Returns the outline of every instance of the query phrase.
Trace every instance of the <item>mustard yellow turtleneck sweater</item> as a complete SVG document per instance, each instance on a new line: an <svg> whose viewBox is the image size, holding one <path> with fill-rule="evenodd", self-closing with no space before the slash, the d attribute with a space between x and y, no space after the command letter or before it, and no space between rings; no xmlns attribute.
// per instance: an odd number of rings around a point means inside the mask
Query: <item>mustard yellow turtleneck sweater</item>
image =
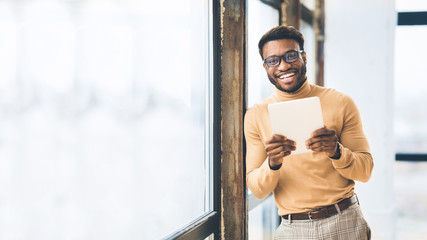
<svg viewBox="0 0 427 240"><path fill-rule="evenodd" d="M373 161L367 140L363 132L360 116L357 108L351 98L335 90L312 85L306 81L299 90L292 94L281 91L277 89L275 94L250 108L246 113L244 129L247 147L246 157L247 169L247 183L249 188L256 197L263 198L272 192L279 210L279 215L283 215L308 211L336 203L345 198L351 197L354 193L355 180L365 182L369 180L373 167ZM328 158L324 152L317 153L313 152L297 155L292 155L285 157L282 167L278 170L273 170L269 168L267 156L265 150L265 141L272 136L272 133L268 111L267 104L304 98L318 96L320 99L325 127L336 131L339 141L341 156L338 160Z"/></svg>

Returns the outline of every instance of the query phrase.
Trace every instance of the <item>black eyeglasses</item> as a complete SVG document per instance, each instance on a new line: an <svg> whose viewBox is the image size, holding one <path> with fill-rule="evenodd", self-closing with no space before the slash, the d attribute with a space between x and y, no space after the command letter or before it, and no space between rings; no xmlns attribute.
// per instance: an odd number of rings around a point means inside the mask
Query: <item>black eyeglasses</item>
<svg viewBox="0 0 427 240"><path fill-rule="evenodd" d="M290 50L283 55L281 56L270 56L263 60L264 64L265 64L269 67L276 67L280 65L282 58L285 62L289 63L292 63L298 60L299 56L299 54L304 52L304 50L300 50L298 51L294 50Z"/></svg>

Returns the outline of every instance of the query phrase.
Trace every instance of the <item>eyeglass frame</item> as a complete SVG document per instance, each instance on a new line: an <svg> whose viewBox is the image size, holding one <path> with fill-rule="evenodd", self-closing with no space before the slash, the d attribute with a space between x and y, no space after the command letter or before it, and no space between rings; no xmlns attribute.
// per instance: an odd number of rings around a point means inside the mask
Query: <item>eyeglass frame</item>
<svg viewBox="0 0 427 240"><path fill-rule="evenodd" d="M299 55L305 52L304 50L290 50L285 53L285 54L278 56L275 55L267 57L268 58L263 59L263 64L266 64L269 68L278 67L281 63L282 59L287 63L292 63L297 61L299 57L294 60L295 61L290 61L290 62L286 60L286 55L290 53L291 52L297 52ZM270 65L266 63L266 60L272 57L279 57L279 62L278 64L274 66L270 66Z"/></svg>

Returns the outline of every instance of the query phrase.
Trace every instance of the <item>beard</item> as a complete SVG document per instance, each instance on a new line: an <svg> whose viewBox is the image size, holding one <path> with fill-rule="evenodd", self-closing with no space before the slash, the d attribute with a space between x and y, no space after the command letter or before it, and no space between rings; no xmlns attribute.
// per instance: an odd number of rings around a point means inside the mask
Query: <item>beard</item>
<svg viewBox="0 0 427 240"><path fill-rule="evenodd" d="M306 64L303 64L302 66L297 73L298 74L297 83L295 86L289 89L285 89L281 87L281 86L275 78L271 76L267 73L269 79L272 84L278 89L284 92L290 93L294 93L295 92L303 85L306 80Z"/></svg>

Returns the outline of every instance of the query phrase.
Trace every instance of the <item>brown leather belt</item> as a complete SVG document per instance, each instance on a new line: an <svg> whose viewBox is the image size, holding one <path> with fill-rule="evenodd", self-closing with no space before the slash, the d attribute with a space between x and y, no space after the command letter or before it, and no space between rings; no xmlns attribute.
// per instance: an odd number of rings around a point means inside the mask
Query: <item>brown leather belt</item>
<svg viewBox="0 0 427 240"><path fill-rule="evenodd" d="M334 204L329 206L328 206L308 212L292 214L284 215L283 214L282 218L288 220L288 217L291 216L291 220L300 220L317 219L321 219L330 217L338 213L337 209ZM337 203L338 208L342 211L346 209L350 206L358 202L357 196L353 195L352 197L348 198L345 199Z"/></svg>

